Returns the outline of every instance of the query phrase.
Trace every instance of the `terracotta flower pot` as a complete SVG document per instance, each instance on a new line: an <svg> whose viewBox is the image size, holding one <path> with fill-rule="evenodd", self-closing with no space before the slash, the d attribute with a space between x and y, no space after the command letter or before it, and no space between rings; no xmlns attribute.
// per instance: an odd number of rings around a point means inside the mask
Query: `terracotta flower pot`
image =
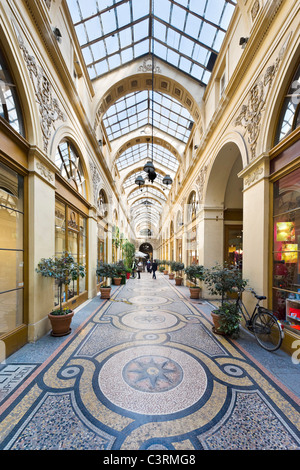
<svg viewBox="0 0 300 470"><path fill-rule="evenodd" d="M191 287L189 288L190 290L190 298L194 299L198 299L200 297L200 293L201 289L198 287Z"/></svg>
<svg viewBox="0 0 300 470"><path fill-rule="evenodd" d="M167 272L169 271L165 270L163 271L164 275L167 275L169 273Z"/></svg>
<svg viewBox="0 0 300 470"><path fill-rule="evenodd" d="M110 298L111 291L111 287L100 287L100 294L101 298L108 299Z"/></svg>
<svg viewBox="0 0 300 470"><path fill-rule="evenodd" d="M222 332L220 328L221 326L221 322L220 315L212 311L211 314L214 326L213 325L213 329L214 333L221 335L225 335L226 334Z"/></svg>
<svg viewBox="0 0 300 470"><path fill-rule="evenodd" d="M121 276L120 278L115 278L113 279L114 281L115 286L116 285L120 285L122 280Z"/></svg>
<svg viewBox="0 0 300 470"><path fill-rule="evenodd" d="M50 319L52 329L51 334L53 336L64 336L70 334L71 330L70 326L71 324L72 318L75 312L71 310L70 312L64 315L58 315L48 314L48 318Z"/></svg>
<svg viewBox="0 0 300 470"><path fill-rule="evenodd" d="M175 273L169 273L169 279L172 280L174 279Z"/></svg>
<svg viewBox="0 0 300 470"><path fill-rule="evenodd" d="M182 283L182 278L180 277L175 277L175 284L176 286L180 286Z"/></svg>

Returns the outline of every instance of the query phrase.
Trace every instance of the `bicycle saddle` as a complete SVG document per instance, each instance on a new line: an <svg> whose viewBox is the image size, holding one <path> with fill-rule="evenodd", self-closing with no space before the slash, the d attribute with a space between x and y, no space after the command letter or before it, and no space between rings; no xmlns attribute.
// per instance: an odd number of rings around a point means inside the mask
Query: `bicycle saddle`
<svg viewBox="0 0 300 470"><path fill-rule="evenodd" d="M255 297L259 300L264 300L268 297L264 296L260 296L256 294L255 293Z"/></svg>

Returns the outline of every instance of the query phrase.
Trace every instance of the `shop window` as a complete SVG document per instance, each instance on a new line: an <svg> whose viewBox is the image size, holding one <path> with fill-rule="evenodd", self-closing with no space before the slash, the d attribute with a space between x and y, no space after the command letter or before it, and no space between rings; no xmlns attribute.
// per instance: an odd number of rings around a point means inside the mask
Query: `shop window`
<svg viewBox="0 0 300 470"><path fill-rule="evenodd" d="M23 206L23 178L11 169L0 163L0 338L1 335L12 331L23 323L23 292L24 288L23 267L24 260L23 237L23 221L24 217Z"/></svg>
<svg viewBox="0 0 300 470"><path fill-rule="evenodd" d="M55 164L59 169L61 174L76 190L80 194L86 198L86 185L84 177L84 173L80 159L74 147L70 142L66 141L62 141L57 148L57 152L55 158Z"/></svg>
<svg viewBox="0 0 300 470"><path fill-rule="evenodd" d="M15 84L12 77L10 73L6 62L0 50L0 116L4 119L20 134L24 137L24 128L23 121L20 104L18 98Z"/></svg>
<svg viewBox="0 0 300 470"><path fill-rule="evenodd" d="M61 256L65 250L67 251L74 257L75 261L80 263L86 267L87 249L87 235L86 218L70 207L62 202L56 200L55 211L55 238L56 256ZM63 302L69 300L75 296L79 295L87 289L86 283L88 277L80 278L79 279L70 283L63 294ZM58 285L55 285L55 305L59 305L59 292Z"/></svg>
<svg viewBox="0 0 300 470"><path fill-rule="evenodd" d="M300 125L300 64L296 73L293 78L283 104L280 117L275 141L275 145L288 135Z"/></svg>
<svg viewBox="0 0 300 470"><path fill-rule="evenodd" d="M278 314L279 318L285 320L291 324L293 329L297 321L290 321L290 311L291 301L293 301L292 307L300 309L300 261L299 257L300 237L300 169L298 169L274 183L274 212L273 235L273 308ZM300 315L298 325L300 325Z"/></svg>

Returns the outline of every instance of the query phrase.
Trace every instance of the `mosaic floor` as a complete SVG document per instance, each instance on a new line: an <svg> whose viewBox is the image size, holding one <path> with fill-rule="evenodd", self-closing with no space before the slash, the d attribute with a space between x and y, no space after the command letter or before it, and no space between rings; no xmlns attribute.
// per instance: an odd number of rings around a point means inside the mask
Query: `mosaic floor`
<svg viewBox="0 0 300 470"><path fill-rule="evenodd" d="M94 299L96 307L91 315L72 336L66 337L59 348L41 365L8 364L2 371L2 377L10 378L0 390L0 450L82 449L87 450L140 450L144 449L197 450L262 450L300 450L300 402L274 381L234 343L221 336L214 335L208 313L209 305L206 301L193 303L168 281L165 276L159 274L157 280L153 280L150 274L144 272L141 279L132 279L118 289L109 301Z"/></svg>

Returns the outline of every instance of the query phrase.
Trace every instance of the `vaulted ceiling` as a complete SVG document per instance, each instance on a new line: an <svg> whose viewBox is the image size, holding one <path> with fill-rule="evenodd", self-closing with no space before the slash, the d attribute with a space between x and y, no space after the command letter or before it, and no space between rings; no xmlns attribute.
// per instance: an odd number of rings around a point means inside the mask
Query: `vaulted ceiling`
<svg viewBox="0 0 300 470"><path fill-rule="evenodd" d="M237 2L232 0L81 0L67 0L81 49L91 80L96 80L139 58L151 56L152 78L155 74L155 59L159 59L177 73L179 71L201 87L205 87L210 79L211 73ZM178 157L160 142L174 143L174 139L184 145L188 140L193 119L189 111L178 99L154 89L152 80L152 89L141 89L129 93L112 103L101 117L109 141L114 142L131 136L132 132L138 131L142 135L148 134L149 139L128 148L117 154L114 158L131 211L137 236L154 227L158 228L161 212L169 190L162 182L165 175L169 174L173 180L180 163ZM157 175L153 183L148 183L143 167L148 160L153 161ZM135 180L140 173L147 182L141 189L136 186ZM158 143L154 143L154 136L158 138Z"/></svg>

